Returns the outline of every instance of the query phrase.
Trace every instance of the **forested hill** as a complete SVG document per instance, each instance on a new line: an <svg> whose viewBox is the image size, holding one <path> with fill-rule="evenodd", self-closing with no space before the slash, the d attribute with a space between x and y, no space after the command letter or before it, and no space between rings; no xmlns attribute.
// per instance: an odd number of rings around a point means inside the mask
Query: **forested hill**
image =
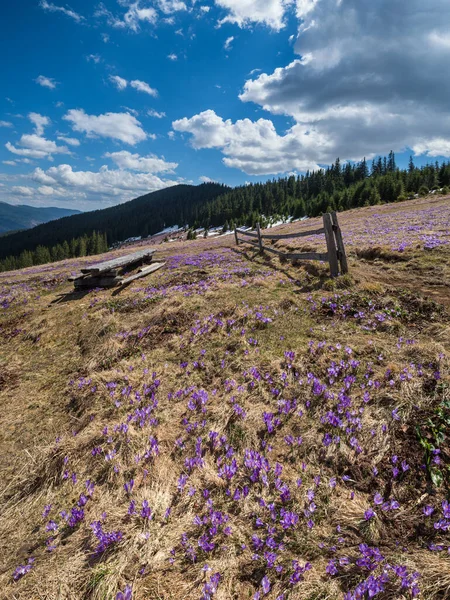
<svg viewBox="0 0 450 600"><path fill-rule="evenodd" d="M376 159L370 165L365 159L359 163L341 165L339 159L329 167L297 177L293 176L233 188L213 183L196 186L181 185L154 192L118 206L102 210L69 217L0 239L0 270L8 270L41 263L49 251L53 260L96 253L98 247L131 237L149 235L176 224L194 227L253 225L259 220L264 225L264 217L278 215L300 217L307 215L313 217L331 210L343 211L351 208L400 201L414 194L427 195L430 190L441 190L446 194L450 185L450 163L432 163L417 169L412 158L407 169L402 170L397 167L394 155L392 151L388 157Z"/></svg>
<svg viewBox="0 0 450 600"><path fill-rule="evenodd" d="M45 207L41 208L24 205L13 205L0 201L0 234L10 231L14 231L26 229L34 227L40 224L64 217L80 213L78 210L64 209L53 207Z"/></svg>
<svg viewBox="0 0 450 600"><path fill-rule="evenodd" d="M109 244L134 236L147 236L162 230L166 226L177 224L183 225L196 218L198 207L229 190L227 186L208 182L199 186L179 185L151 193L119 205L105 209L79 214L13 234L5 238L0 238L0 259L9 256L17 256L25 250L33 252L38 246L51 247L85 236L89 236L95 231L106 233Z"/></svg>

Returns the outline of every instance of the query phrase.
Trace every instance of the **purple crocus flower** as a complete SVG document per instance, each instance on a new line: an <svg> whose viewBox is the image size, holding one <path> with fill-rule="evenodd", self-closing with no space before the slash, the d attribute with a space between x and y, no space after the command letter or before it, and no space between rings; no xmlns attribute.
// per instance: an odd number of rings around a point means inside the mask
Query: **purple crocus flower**
<svg viewBox="0 0 450 600"><path fill-rule="evenodd" d="M118 592L115 600L132 600L132 589L130 585L127 585L124 590L123 592Z"/></svg>
<svg viewBox="0 0 450 600"><path fill-rule="evenodd" d="M262 589L264 594L268 594L271 588L271 583L269 579L266 574L266 576L264 576L261 582Z"/></svg>

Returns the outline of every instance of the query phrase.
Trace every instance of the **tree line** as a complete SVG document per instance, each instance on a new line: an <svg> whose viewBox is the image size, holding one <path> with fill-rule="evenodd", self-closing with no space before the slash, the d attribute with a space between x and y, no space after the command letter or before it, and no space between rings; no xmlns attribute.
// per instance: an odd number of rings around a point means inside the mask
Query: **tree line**
<svg viewBox="0 0 450 600"><path fill-rule="evenodd" d="M108 250L108 246L106 233L94 231L91 235L86 235L49 247L39 245L34 251L24 250L16 257L10 256L0 261L0 272L24 268L72 258L101 254Z"/></svg>
<svg viewBox="0 0 450 600"><path fill-rule="evenodd" d="M388 157L379 157L370 162L365 159L357 163L342 163L338 158L331 166L298 176L291 176L232 188L216 183L209 183L198 186L179 185L152 193L114 207L67 217L0 239L0 258L3 270L29 265L30 257L26 252L33 254L33 261L43 260L44 251L37 247L47 248L51 260L84 255L80 252L62 256L61 248L70 248L71 241L99 232L107 238L105 248L133 236L148 236L174 225L189 226L192 230L216 226L253 225L275 215L299 218L305 216L314 217L331 210L343 211L354 208L404 200L416 194L425 195L431 190L443 189L445 193L450 185L450 162L432 163L416 168L412 157L406 169L398 169L394 153L390 152Z"/></svg>

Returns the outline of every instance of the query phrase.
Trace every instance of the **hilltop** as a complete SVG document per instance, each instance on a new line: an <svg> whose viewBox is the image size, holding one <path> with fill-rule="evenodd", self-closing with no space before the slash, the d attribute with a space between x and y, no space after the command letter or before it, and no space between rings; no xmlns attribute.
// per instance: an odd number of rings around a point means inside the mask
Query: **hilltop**
<svg viewBox="0 0 450 600"><path fill-rule="evenodd" d="M24 600L43 598L74 599L266 599L305 600L366 598L444 600L450 596L449 528L450 324L450 198L446 196L354 209L339 215L349 259L350 274L331 281L325 263L282 264L277 258L256 255L249 246L236 246L232 235L157 245L157 259L167 260L165 268L122 291L94 290L84 295L74 293L66 277L102 257L82 258L0 274L0 466L1 472L0 581L3 597ZM275 247L305 251L322 248L322 240L314 237L276 242ZM320 219L277 227L277 233L318 228Z"/></svg>
<svg viewBox="0 0 450 600"><path fill-rule="evenodd" d="M78 210L66 209L51 207L38 208L25 205L11 205L0 201L0 235L7 232L28 229L36 226L40 224L80 213Z"/></svg>

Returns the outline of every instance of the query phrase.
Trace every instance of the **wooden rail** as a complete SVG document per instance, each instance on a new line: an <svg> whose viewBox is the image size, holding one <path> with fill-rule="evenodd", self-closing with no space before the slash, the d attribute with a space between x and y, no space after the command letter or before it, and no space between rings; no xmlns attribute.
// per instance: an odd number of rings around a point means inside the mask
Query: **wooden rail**
<svg viewBox="0 0 450 600"><path fill-rule="evenodd" d="M240 242L249 244L258 248L260 253L267 252L281 256L288 260L311 260L328 261L330 266L330 273L333 278L339 275L339 266L341 274L348 273L348 264L343 239L336 212L323 214L323 221L324 227L319 229L309 231L295 232L287 234L261 234L259 222L256 227L257 232L251 231L246 231L235 228L235 237L237 246ZM267 239L275 241L289 239L313 236L314 235L325 235L327 249L326 253L313 252L295 253L284 252L274 248L263 245L263 240ZM245 236L256 239L257 241L239 238L239 236Z"/></svg>

